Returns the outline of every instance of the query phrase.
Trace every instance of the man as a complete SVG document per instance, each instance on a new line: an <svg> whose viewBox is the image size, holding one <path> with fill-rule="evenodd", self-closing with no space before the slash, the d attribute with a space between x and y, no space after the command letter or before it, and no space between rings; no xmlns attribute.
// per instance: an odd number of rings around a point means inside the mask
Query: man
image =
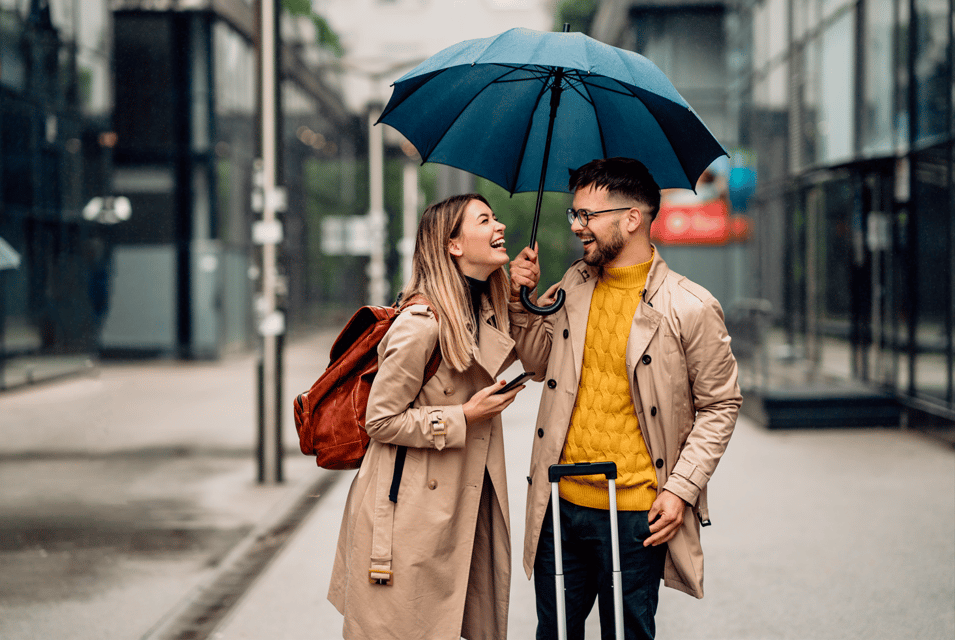
<svg viewBox="0 0 955 640"><path fill-rule="evenodd" d="M528 488L524 560L525 572L534 575L538 615L537 640L556 638L554 551L548 468L555 463L614 461L618 467L617 496L621 540L624 619L627 638L653 638L660 582L702 598L702 553L698 531L709 522L705 488L731 436L742 400L737 382L737 367L719 303L704 289L670 270L649 240L649 229L660 203L660 189L642 162L625 158L595 160L571 173L569 189L574 192L573 207L567 211L572 231L583 243L584 256L567 271L559 285L567 293L564 307L550 317L527 313L518 300L521 285L536 289L539 278L536 250L525 248L511 264L511 331L527 331L540 360L533 370L546 373L534 442ZM607 483L601 476L568 477L560 480L560 505L568 638L584 638L584 622L597 597L603 638L613 638L613 605ZM557 284L544 295L542 304L552 301Z"/></svg>

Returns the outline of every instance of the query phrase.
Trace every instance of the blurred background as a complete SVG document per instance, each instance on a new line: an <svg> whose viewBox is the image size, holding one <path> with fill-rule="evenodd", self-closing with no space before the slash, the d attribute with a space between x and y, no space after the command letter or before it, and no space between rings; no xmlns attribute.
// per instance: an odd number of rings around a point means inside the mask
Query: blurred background
<svg viewBox="0 0 955 640"><path fill-rule="evenodd" d="M896 418L954 418L955 196L951 4L944 0L608 0L435 2L426 0L280 0L278 25L279 183L285 190L277 290L288 333L339 323L368 297L374 279L391 300L402 284L413 219L428 203L464 189L484 192L507 227L512 253L528 238L533 194L510 196L494 185L446 167L421 164L414 149L387 126L381 143L368 133L396 78L439 49L469 37L484 37L515 25L550 31L563 25L647 56L665 72L730 154L705 173L697 192L671 192L653 234L673 268L710 289L725 307L741 358L754 359L753 390L825 378L873 391L899 405ZM252 230L262 204L256 204L259 113L258 0L0 0L0 177L0 389L10 389L113 357L208 359L255 348L262 269ZM566 206L567 195L548 194L539 242L548 258L543 279L554 282L578 253L575 239L560 225L545 222ZM370 233L370 173L383 181L384 233ZM383 166L368 166L374 145L383 145ZM383 268L367 269L375 248Z"/></svg>
<svg viewBox="0 0 955 640"><path fill-rule="evenodd" d="M507 249L513 257L529 240L536 193L511 195L492 183L441 165L425 164L397 131L375 123L396 79L445 46L518 28L577 31L644 55L661 68L727 150L691 190L668 190L651 235L670 267L713 291L724 308L744 391L743 416L710 495L715 526L706 529L708 597L702 604L663 592L659 617L661 636L703 639L952 638L955 615L955 124L952 0L0 0L0 639L338 638L341 620L324 596L350 472L323 471L298 450L290 402L322 372L332 340L358 305L391 303L405 280L416 219L428 204L455 193L480 191L507 227ZM505 415L513 533L521 537L525 474L540 389L531 385ZM539 229L544 283L555 282L582 251L564 222L570 194L547 193ZM533 588L521 577L516 553L510 637L533 636ZM263 149L263 122L276 127L276 153ZM275 29L262 27L273 8Z"/></svg>

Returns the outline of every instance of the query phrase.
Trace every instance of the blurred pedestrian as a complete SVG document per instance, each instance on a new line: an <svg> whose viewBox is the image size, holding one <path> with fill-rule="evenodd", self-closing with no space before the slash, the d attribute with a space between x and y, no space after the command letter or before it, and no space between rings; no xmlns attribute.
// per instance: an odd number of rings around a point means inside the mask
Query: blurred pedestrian
<svg viewBox="0 0 955 640"><path fill-rule="evenodd" d="M511 565L504 450L500 412L511 404L523 385L502 394L497 377L515 361L522 348L509 336L507 256L504 240L505 226L497 221L487 201L478 194L453 196L425 210L417 232L412 278L402 291L401 300L427 302L410 306L401 313L379 345L379 370L369 394L366 428L372 440L348 494L328 598L344 616L344 638L423 640L499 640L506 637ZM398 445L408 447L396 503L389 499ZM441 362L435 375L424 383L425 368L436 345L440 345Z"/></svg>
<svg viewBox="0 0 955 640"><path fill-rule="evenodd" d="M649 240L649 228L660 206L660 189L642 162L625 158L595 160L572 172L569 188L574 192L573 207L567 211L571 229L583 243L584 258L571 266L559 284L566 292L566 304L552 316L527 314L518 300L521 285L536 289L540 275L536 249L525 248L511 264L511 322L530 337L525 347L540 360L527 366L546 375L533 448L527 503L524 566L529 578L533 569L537 603L539 640L556 638L553 529L547 468L554 463L613 461L618 467L617 499L621 537L625 638L653 638L660 582L700 598L703 594L700 524L708 524L706 486L732 434L741 402L736 365L719 303L705 289L671 271ZM607 482L601 475L562 478L559 488L568 638L583 639L584 623L597 598L603 638L612 638L614 626ZM557 284L542 297L542 305L552 302Z"/></svg>

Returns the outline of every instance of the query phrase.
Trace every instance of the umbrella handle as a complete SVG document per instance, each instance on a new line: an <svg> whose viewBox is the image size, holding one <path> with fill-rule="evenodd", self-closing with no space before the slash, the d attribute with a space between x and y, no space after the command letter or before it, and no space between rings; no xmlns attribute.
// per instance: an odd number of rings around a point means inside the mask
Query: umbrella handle
<svg viewBox="0 0 955 640"><path fill-rule="evenodd" d="M523 306L530 312L543 316L550 315L561 309L565 301L565 293L563 289L559 289L554 303L547 307L540 307L535 305L530 299L530 289L526 286L521 286L521 301Z"/></svg>

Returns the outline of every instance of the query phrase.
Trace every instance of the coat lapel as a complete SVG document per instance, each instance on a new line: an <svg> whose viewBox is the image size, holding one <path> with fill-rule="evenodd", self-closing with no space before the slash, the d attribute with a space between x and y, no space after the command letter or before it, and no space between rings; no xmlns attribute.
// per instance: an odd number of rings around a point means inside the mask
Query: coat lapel
<svg viewBox="0 0 955 640"><path fill-rule="evenodd" d="M514 347L515 343L511 337L489 322L494 316L493 311L488 301L484 299L481 311L482 318L478 343L474 353L475 362L487 372L491 378L495 380L507 363L507 359Z"/></svg>
<svg viewBox="0 0 955 640"><path fill-rule="evenodd" d="M571 344L573 351L573 360L576 371L576 377L578 386L581 375L581 369L591 302L597 279L595 271L580 264L578 271L580 282L570 287L566 291L565 306L570 334Z"/></svg>
<svg viewBox="0 0 955 640"><path fill-rule="evenodd" d="M668 267L654 247L653 259L645 287L646 293L642 297L634 316L627 347L627 366L632 371L636 365L636 361L646 350L653 336L658 329L662 321L662 313L653 308L652 302L654 294L658 291L668 271Z"/></svg>

